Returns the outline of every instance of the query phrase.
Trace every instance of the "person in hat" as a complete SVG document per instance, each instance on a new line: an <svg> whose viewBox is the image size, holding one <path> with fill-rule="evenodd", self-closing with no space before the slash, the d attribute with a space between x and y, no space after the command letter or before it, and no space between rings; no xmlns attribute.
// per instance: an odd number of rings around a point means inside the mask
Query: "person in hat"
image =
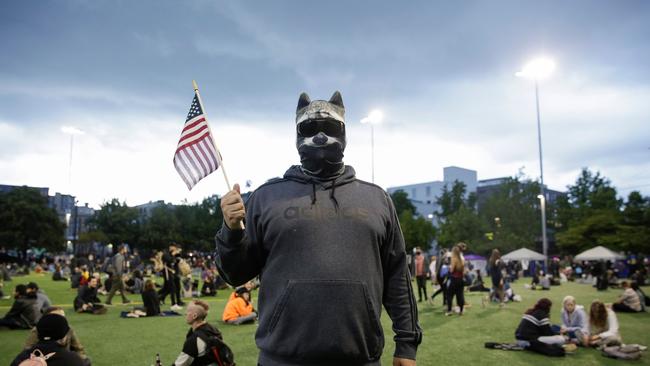
<svg viewBox="0 0 650 366"><path fill-rule="evenodd" d="M329 100L311 100L305 92L299 97L295 119L296 145L301 164L290 167L282 178L272 179L253 192L244 204L238 184L220 200L224 221L216 237L216 264L223 278L232 285L239 286L260 275L259 308L259 326L256 333L256 343L260 350L258 364L271 365L340 364L373 366L381 364L384 340L380 317L383 305L393 322L395 347L393 366L413 366L422 335L418 320L403 237L395 208L388 193L379 186L358 179L353 168L342 163L346 144L345 111L341 95L336 91ZM269 152L262 150L261 154L268 158Z"/></svg>
<svg viewBox="0 0 650 366"><path fill-rule="evenodd" d="M64 338L58 341L61 344L68 350L75 352L83 359L87 366L91 364L85 352L85 350L78 337L72 328L69 328L69 330ZM39 342L38 330L35 326L30 332L25 342L23 349L26 350L30 349ZM45 310L44 314L56 314L65 317L65 313L62 307L52 306Z"/></svg>
<svg viewBox="0 0 650 366"><path fill-rule="evenodd" d="M250 292L244 285L234 292L234 297L231 298L226 305L222 317L223 321L229 324L237 325L249 323L253 323L257 317L257 313L255 312L252 304L250 301Z"/></svg>
<svg viewBox="0 0 650 366"><path fill-rule="evenodd" d="M67 321L65 317L57 314L45 314L39 321L36 326L39 340L35 345L17 355L10 366L17 366L23 361L34 357L41 356L46 359L48 366L88 366L77 353L70 351L60 342L68 333L70 329Z"/></svg>

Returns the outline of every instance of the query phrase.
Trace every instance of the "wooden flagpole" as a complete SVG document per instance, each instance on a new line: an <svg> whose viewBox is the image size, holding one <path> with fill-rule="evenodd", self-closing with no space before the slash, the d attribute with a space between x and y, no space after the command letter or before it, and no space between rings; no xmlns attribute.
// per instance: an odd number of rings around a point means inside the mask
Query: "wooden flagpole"
<svg viewBox="0 0 650 366"><path fill-rule="evenodd" d="M205 108L201 98L198 86L195 80L192 80L193 86L194 89L202 109L211 138L212 144L215 149L217 162L222 171L225 181L227 185L228 191L233 190L229 182L225 168L222 161L220 152L216 144L215 138L211 131ZM243 231L245 228L243 221L239 223Z"/></svg>

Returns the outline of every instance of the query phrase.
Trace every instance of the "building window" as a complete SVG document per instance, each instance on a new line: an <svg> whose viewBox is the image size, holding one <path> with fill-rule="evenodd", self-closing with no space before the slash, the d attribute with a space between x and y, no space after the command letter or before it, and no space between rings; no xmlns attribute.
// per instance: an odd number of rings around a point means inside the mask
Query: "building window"
<svg viewBox="0 0 650 366"><path fill-rule="evenodd" d="M431 188L432 187L428 186L426 188L426 195L428 198L431 194Z"/></svg>
<svg viewBox="0 0 650 366"><path fill-rule="evenodd" d="M410 198L415 199L416 195L416 188L412 188L412 194L411 196L413 196Z"/></svg>

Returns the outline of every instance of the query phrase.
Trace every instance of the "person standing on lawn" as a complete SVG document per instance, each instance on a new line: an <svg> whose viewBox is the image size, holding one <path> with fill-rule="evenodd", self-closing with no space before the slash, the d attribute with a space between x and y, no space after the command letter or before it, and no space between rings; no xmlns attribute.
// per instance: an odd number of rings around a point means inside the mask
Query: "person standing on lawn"
<svg viewBox="0 0 650 366"><path fill-rule="evenodd" d="M418 324L417 308L412 289L404 241L395 209L389 195L380 187L357 179L353 168L342 162L346 142L344 108L340 93L336 91L329 101L311 101L305 92L299 98L296 115L296 145L302 165L290 167L281 179L273 179L254 191L244 206L238 184L220 200L225 221L216 237L216 264L223 278L232 285L240 285L260 275L261 281L258 297L259 325L256 334L256 342L260 350L258 363L263 366L328 364L376 366L380 364L384 341L380 318L382 303L392 320L396 346L393 361L394 366L413 366L422 332Z"/></svg>
<svg viewBox="0 0 650 366"><path fill-rule="evenodd" d="M127 305L131 301L126 297L125 292L126 287L124 281L124 277L127 272L126 257L127 249L125 245L121 245L118 250L118 253L111 259L113 263L113 267L114 271L111 276L111 288L109 292L108 296L106 300L106 305L111 305L112 298L119 289L122 299L122 303Z"/></svg>

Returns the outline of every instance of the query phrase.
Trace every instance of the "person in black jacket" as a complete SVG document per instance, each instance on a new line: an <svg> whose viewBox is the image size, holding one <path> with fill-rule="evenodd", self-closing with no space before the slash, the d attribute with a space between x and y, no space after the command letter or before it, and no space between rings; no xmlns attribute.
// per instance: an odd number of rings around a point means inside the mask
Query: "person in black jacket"
<svg viewBox="0 0 650 366"><path fill-rule="evenodd" d="M191 327L187 333L185 342L182 351L174 362L173 366L194 366L215 365L215 358L213 355L213 351L209 348L211 343L209 338L215 337L221 340L223 339L220 331L211 325L207 323L206 319L209 311L209 304L199 300L194 300L188 306L186 312L186 321Z"/></svg>
<svg viewBox="0 0 650 366"><path fill-rule="evenodd" d="M11 329L29 329L33 327L41 314L39 309L37 307L37 298L35 293L28 293L27 286L22 284L20 284L15 287L14 296L14 302L11 308L0 321L0 327L7 327Z"/></svg>
<svg viewBox="0 0 650 366"><path fill-rule="evenodd" d="M395 208L390 197L381 187L357 179L353 168L343 164L343 152L346 145L344 107L340 93L336 91L329 101L317 100L312 102L305 92L300 96L296 113L296 145L302 165L290 167L281 179L273 179L253 192L244 206L238 184L220 200L225 221L217 235L216 264L223 278L236 287L260 275L260 290L258 295L259 323L256 334L256 343L260 349L259 365L351 364L370 366L380 365L384 342L380 317L382 304L393 321L395 348L392 361L395 366L415 366L416 351L422 336L408 268L404 241Z"/></svg>
<svg viewBox="0 0 650 366"><path fill-rule="evenodd" d="M101 314L105 314L108 310L101 304L101 300L97 296L97 278L92 277L87 285L85 285L79 288L77 296L74 301L74 308L76 312L80 313Z"/></svg>
<svg viewBox="0 0 650 366"><path fill-rule="evenodd" d="M556 335L552 330L549 318L550 311L552 304L551 300L542 297L532 308L528 309L523 316L517 329L515 335L518 344L528 350L550 356L564 356L566 351L560 346L566 342L566 338L561 335Z"/></svg>
<svg viewBox="0 0 650 366"><path fill-rule="evenodd" d="M47 366L90 366L89 360L84 361L78 354L69 350L62 344L58 341L64 338L70 329L67 321L65 317L57 314L45 314L39 321L36 326L39 340L37 344L17 355L10 366L17 366L23 361L29 359L32 354L43 354L47 359Z"/></svg>
<svg viewBox="0 0 650 366"><path fill-rule="evenodd" d="M180 297L180 273L178 266L180 250L175 243L171 243L168 248L168 251L165 252L162 257L162 261L164 265L162 272L164 283L163 287L159 293L162 302L164 303L166 296L170 294L171 300L171 310L180 310L184 304Z"/></svg>

